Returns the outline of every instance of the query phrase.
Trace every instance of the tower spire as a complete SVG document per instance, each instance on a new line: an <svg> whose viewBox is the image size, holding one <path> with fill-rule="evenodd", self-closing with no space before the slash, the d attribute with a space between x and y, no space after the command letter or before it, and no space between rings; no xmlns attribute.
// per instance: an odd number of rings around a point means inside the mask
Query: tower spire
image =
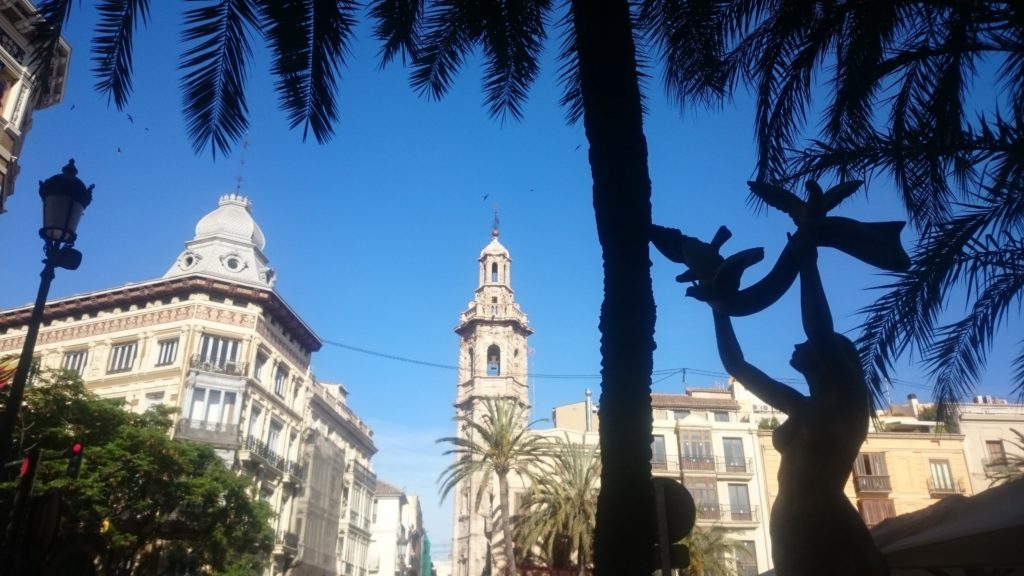
<svg viewBox="0 0 1024 576"><path fill-rule="evenodd" d="M499 210L498 205L495 205L493 210L494 216L492 230L492 238L498 238L500 229Z"/></svg>
<svg viewBox="0 0 1024 576"><path fill-rule="evenodd" d="M242 146L242 152L240 158L238 174L236 178L236 186L235 193L240 195L242 186L247 150L249 146L249 138L247 134Z"/></svg>

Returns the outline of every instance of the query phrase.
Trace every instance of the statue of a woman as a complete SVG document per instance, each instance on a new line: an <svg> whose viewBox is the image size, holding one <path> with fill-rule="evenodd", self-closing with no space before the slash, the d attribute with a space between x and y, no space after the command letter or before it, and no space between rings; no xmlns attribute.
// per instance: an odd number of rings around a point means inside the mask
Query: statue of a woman
<svg viewBox="0 0 1024 576"><path fill-rule="evenodd" d="M715 286L709 288L720 357L727 371L761 399L789 416L773 433L773 444L782 456L778 479L779 492L771 508L770 530L776 573L780 576L844 575L855 576L880 576L889 572L865 525L843 491L860 448L867 435L871 406L870 394L853 342L834 332L832 318L817 269L817 250L800 230L791 239L788 251L797 246L803 324L808 340L795 346L790 364L806 378L809 391L807 396L765 374L745 359L735 334L729 315L715 308ZM719 294L727 300L730 294Z"/></svg>

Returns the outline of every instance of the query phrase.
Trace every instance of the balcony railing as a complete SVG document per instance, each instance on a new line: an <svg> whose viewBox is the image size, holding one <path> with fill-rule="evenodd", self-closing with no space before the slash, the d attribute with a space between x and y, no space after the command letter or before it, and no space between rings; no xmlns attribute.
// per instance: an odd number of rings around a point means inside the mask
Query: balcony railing
<svg viewBox="0 0 1024 576"><path fill-rule="evenodd" d="M175 437L182 439L214 444L236 447L240 444L237 424L226 424L218 422L211 422L183 418L177 421Z"/></svg>
<svg viewBox="0 0 1024 576"><path fill-rule="evenodd" d="M197 355L193 355L190 360L190 368L202 371L223 374L239 376L244 376L247 372L247 363L238 361L226 361L211 359L205 359Z"/></svg>
<svg viewBox="0 0 1024 576"><path fill-rule="evenodd" d="M260 439L253 436L248 436L245 441L244 448L261 459L268 465L284 473L298 477L302 477L302 468L298 463L289 460L278 454L274 451L264 442Z"/></svg>
<svg viewBox="0 0 1024 576"><path fill-rule="evenodd" d="M758 506L706 505L698 505L696 517L698 521L722 522L733 522L756 523L760 521Z"/></svg>
<svg viewBox="0 0 1024 576"><path fill-rule="evenodd" d="M995 469L1007 467L1009 464L1008 459L1005 455L1000 457L986 458L982 459L982 463L984 468L995 468Z"/></svg>
<svg viewBox="0 0 1024 576"><path fill-rule="evenodd" d="M855 484L857 492L883 492L887 493L891 491L890 477L887 475L862 475L860 476L855 476Z"/></svg>
<svg viewBox="0 0 1024 576"><path fill-rule="evenodd" d="M291 551L296 551L298 547L299 538L297 533L288 531L278 530L275 534L275 545Z"/></svg>
<svg viewBox="0 0 1024 576"><path fill-rule="evenodd" d="M715 471L715 457L711 455L709 456L684 456L680 458L681 469L688 471Z"/></svg>
<svg viewBox="0 0 1024 576"><path fill-rule="evenodd" d="M930 494L940 496L964 493L963 487L951 480L943 480L938 482L933 478L928 478L927 483L928 489Z"/></svg>
<svg viewBox="0 0 1024 576"><path fill-rule="evenodd" d="M753 473L753 462L752 458L734 457L720 457L716 459L716 471L720 473L734 473L749 474Z"/></svg>

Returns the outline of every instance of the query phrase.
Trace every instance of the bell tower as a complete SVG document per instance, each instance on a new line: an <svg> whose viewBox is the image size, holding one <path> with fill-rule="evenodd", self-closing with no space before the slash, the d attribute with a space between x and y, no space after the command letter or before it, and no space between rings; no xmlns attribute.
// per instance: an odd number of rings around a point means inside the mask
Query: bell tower
<svg viewBox="0 0 1024 576"><path fill-rule="evenodd" d="M469 415L477 421L486 411L483 400L493 398L529 406L527 375L527 339L533 331L518 304L511 286L511 258L509 252L499 241L498 219L496 214L490 241L478 258L479 274L478 286L466 310L462 312L455 331L460 337L459 367L455 408L457 416ZM481 576L487 564L488 540L492 554L501 554L500 536L491 527L491 505L496 506L497 494L483 496L480 508L475 510L473 504L482 482L475 477L455 488L455 523L453 529L452 562L454 576ZM472 431L461 427L455 432L458 437L467 437Z"/></svg>

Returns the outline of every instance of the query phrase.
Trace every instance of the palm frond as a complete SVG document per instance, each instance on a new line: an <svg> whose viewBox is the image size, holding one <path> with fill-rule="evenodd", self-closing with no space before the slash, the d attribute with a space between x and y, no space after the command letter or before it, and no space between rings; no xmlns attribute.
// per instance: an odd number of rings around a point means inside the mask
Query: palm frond
<svg viewBox="0 0 1024 576"><path fill-rule="evenodd" d="M481 3L486 11L481 42L486 63L484 74L484 85L485 101L492 116L504 118L508 116L518 120L522 117L522 105L539 70L538 62L543 43L546 38L545 19L550 7L550 0L492 0Z"/></svg>
<svg viewBox="0 0 1024 576"><path fill-rule="evenodd" d="M337 82L355 21L356 4L352 1L324 0L269 0L262 5L265 35L273 53L272 73L276 76L275 87L291 128L303 126L303 140L307 139L310 131L321 145L330 140L334 133L333 127L338 118L337 99Z"/></svg>
<svg viewBox="0 0 1024 576"><path fill-rule="evenodd" d="M96 4L99 15L92 47L93 73L97 78L95 88L113 102L119 110L125 107L132 92L133 48L133 38L136 27L140 24L147 25L149 16L149 0L101 0Z"/></svg>
<svg viewBox="0 0 1024 576"><path fill-rule="evenodd" d="M424 20L424 29L421 35L422 44L415 56L410 80L412 87L420 93L438 99L446 93L463 62L483 33L484 13L478 3L462 0L437 0L426 12Z"/></svg>
<svg viewBox="0 0 1024 576"><path fill-rule="evenodd" d="M181 36L186 47L178 67L182 72L181 80L187 128L194 150L198 153L209 146L214 157L218 152L225 153L244 135L248 127L248 111L244 88L246 79L248 61L252 56L249 35L259 24L254 0L221 0L214 4L189 9L185 15L185 29Z"/></svg>
<svg viewBox="0 0 1024 576"><path fill-rule="evenodd" d="M382 68L392 61L396 55L401 55L403 63L414 60L420 40L425 0L371 0L369 14L377 22L373 34L384 43L380 53L380 64Z"/></svg>
<svg viewBox="0 0 1024 576"><path fill-rule="evenodd" d="M32 54L27 66L34 71L36 83L40 86L48 86L52 80L53 68L53 59L60 41L63 30L71 15L73 0L42 0L38 5L36 13L38 17L32 24Z"/></svg>
<svg viewBox="0 0 1024 576"><path fill-rule="evenodd" d="M561 38L558 56L558 79L562 89L560 103L566 110L566 119L569 124L575 124L581 120L584 113L578 54L578 41L572 15L571 1L567 0L563 3L564 9L563 16L558 20L557 27Z"/></svg>

